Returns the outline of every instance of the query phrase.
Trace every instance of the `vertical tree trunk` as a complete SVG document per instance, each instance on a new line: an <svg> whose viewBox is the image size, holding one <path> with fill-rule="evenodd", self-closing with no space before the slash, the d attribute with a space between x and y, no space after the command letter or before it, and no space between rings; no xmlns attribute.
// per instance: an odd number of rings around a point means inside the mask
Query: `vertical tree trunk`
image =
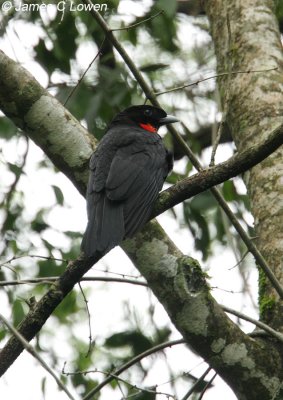
<svg viewBox="0 0 283 400"><path fill-rule="evenodd" d="M222 107L227 110L227 121L239 152L260 141L282 122L283 116L283 56L278 23L274 13L275 5L273 0L239 0L235 1L221 0L209 0L206 5L206 9L211 25L211 32L214 42L219 72L269 70L264 72L254 72L229 75L218 80L222 101ZM283 148L281 147L263 162L251 170L244 178L248 189L254 221L257 246L283 286ZM261 271L259 271L259 302L261 318L277 329L283 329L283 305L274 289Z"/></svg>

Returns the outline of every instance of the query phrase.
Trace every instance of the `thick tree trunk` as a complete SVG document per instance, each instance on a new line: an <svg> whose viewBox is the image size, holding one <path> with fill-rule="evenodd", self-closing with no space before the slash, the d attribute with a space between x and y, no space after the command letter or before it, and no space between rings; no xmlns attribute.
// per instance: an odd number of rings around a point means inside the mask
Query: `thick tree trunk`
<svg viewBox="0 0 283 400"><path fill-rule="evenodd" d="M227 121L238 150L243 150L267 137L274 128L282 123L283 115L283 55L278 24L274 13L275 5L272 0L240 0L236 1L220 0L207 1L206 9L211 25L211 32L213 37L219 72L263 70L274 68L274 70L259 73L231 74L218 80L219 84L223 107L227 109ZM256 242L258 247L276 276L283 286L283 146L260 164L252 169L245 177L250 199L251 209L254 219ZM261 318L275 328L283 331L283 305L273 287L266 279L263 273L259 270L259 302Z"/></svg>

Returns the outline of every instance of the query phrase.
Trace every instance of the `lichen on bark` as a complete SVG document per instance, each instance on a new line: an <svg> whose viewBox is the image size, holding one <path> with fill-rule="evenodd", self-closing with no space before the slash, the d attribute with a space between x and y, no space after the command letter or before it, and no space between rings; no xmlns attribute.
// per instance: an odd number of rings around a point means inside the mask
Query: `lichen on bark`
<svg viewBox="0 0 283 400"><path fill-rule="evenodd" d="M247 73L235 74L218 79L222 101L228 100L228 104L221 105L227 109L227 121L238 150L242 151L268 136L271 130L282 124L283 106L283 55L278 26L275 15L275 3L270 0L252 0L232 2L224 0L207 1L207 11L211 24L211 30L214 41L219 71L246 71ZM279 281L283 284L283 187L282 183L283 169L283 151L282 147L245 175L245 180L247 187L254 221L256 244ZM270 282L266 281L262 285L263 277L260 277L259 303L262 319L276 329L283 330L283 304ZM263 71L259 72L247 72L252 70Z"/></svg>

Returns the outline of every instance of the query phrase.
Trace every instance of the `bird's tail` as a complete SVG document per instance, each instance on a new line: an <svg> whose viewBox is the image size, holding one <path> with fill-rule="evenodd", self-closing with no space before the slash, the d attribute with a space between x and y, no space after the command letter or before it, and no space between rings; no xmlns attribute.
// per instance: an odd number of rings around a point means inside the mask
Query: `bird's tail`
<svg viewBox="0 0 283 400"><path fill-rule="evenodd" d="M83 236L83 238L81 244L81 250L86 258L93 257L97 252L97 250L95 245L95 241L96 229L95 224L93 218L89 219L87 225L86 230Z"/></svg>
<svg viewBox="0 0 283 400"><path fill-rule="evenodd" d="M85 257L93 257L97 252L103 255L105 254L117 245L123 240L125 234L123 210L123 204L119 202L114 202L110 200L104 195L89 214L87 227L82 240L81 247Z"/></svg>

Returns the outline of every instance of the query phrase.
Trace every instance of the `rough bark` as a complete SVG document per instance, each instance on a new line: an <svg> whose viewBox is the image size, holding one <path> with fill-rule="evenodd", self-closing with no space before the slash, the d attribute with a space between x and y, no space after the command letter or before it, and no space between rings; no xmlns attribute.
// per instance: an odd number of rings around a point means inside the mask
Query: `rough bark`
<svg viewBox="0 0 283 400"><path fill-rule="evenodd" d="M0 50L0 109L21 129L26 132L31 139L37 144L52 161L58 169L62 171L76 186L80 193L84 195L85 191L85 184L87 181L88 161L96 142L93 136L90 136L87 132L78 122L67 109L62 106L57 99L52 96L43 88L38 83L31 74L8 57ZM73 151L78 148L80 152Z"/></svg>
<svg viewBox="0 0 283 400"><path fill-rule="evenodd" d="M145 229L132 240L124 243L123 247L146 279L155 294L165 308L176 327L194 350L208 362L227 382L241 399L275 399L281 389L282 371L281 355L273 341L255 340L244 334L226 315L210 294L205 278L197 262L189 257L183 256L156 222L147 225ZM91 140L79 124L57 101L47 94L27 72L0 52L0 108L38 144L56 164L72 181L80 191L84 193L87 170L87 160L92 150ZM35 335L55 308L90 266L81 259L71 264L25 319L19 329L29 341ZM12 337L0 353L0 374L4 373L22 351L21 345Z"/></svg>
<svg viewBox="0 0 283 400"><path fill-rule="evenodd" d="M273 67L277 70L256 74L244 74L232 75L219 79L219 85L223 103L227 100L227 122L237 147L239 151L245 150L252 144L257 144L264 138L269 136L271 131L282 123L283 117L283 55L278 24L275 15L275 2L271 0L242 0L236 1L212 0L207 2L206 10L210 20L219 71L266 69ZM279 281L283 284L283 148L281 147L259 165L255 167L244 177L248 190L255 228L256 244L263 255ZM283 331L283 305L271 284L267 282L263 274L259 271L259 298L261 318L275 328Z"/></svg>
<svg viewBox="0 0 283 400"><path fill-rule="evenodd" d="M282 361L276 346L260 340L254 340L243 334L230 319L223 318L223 311L210 294L205 278L197 261L181 254L164 234L161 228L152 223L151 225L138 234L134 240L124 242L123 247L133 262L147 281L150 287L167 312L172 322L180 332L191 348L204 358L230 386L240 400L263 400L278 399L282 396L281 387L281 365ZM148 236L154 239L147 240Z"/></svg>

